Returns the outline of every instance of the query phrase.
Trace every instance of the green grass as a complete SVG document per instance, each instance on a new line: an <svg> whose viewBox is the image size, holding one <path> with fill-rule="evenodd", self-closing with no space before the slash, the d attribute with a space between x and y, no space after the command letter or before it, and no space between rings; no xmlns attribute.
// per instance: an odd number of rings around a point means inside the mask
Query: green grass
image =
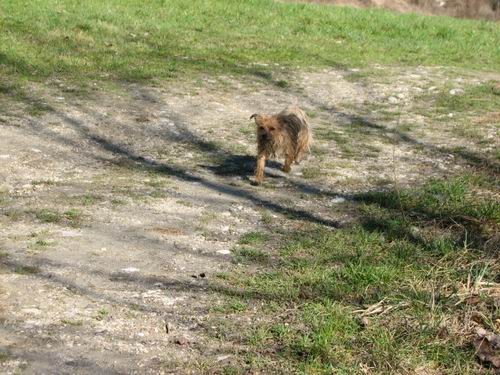
<svg viewBox="0 0 500 375"><path fill-rule="evenodd" d="M289 68L319 66L365 66L374 63L405 65L437 65L496 70L500 70L500 28L497 23L394 13L381 10L365 10L307 4L280 3L269 0L229 1L201 0L192 2L159 0L146 2L134 0L88 1L51 0L25 1L4 0L0 5L0 68L5 76L41 79L52 76L69 79L75 82L112 79L127 80L164 79L192 72L248 74L266 79L272 79L272 70L269 66L253 64L279 64ZM7 83L2 83L1 91L12 92ZM275 83L282 87L289 85L284 79Z"/></svg>
<svg viewBox="0 0 500 375"><path fill-rule="evenodd" d="M48 209L43 209L35 211L35 217L42 222L47 223L56 223L54 224L66 223L72 226L77 226L81 223L82 219L82 212L77 209L72 209L62 212L62 213L56 210Z"/></svg>
<svg viewBox="0 0 500 375"><path fill-rule="evenodd" d="M268 255L263 250L247 247L243 247L233 251L235 256L235 261L242 263L265 263L268 259Z"/></svg>
<svg viewBox="0 0 500 375"><path fill-rule="evenodd" d="M314 179L319 178L322 174L322 172L320 168L316 167L307 167L309 168L304 168L302 171L303 178L308 179Z"/></svg>
<svg viewBox="0 0 500 375"><path fill-rule="evenodd" d="M47 185L45 186L55 185L56 183L55 181L48 179L43 179L41 180L33 180L31 183L36 186L41 185Z"/></svg>
<svg viewBox="0 0 500 375"><path fill-rule="evenodd" d="M474 328L468 316L481 316L479 324L489 330L494 330L500 311L492 289L485 288L481 293L465 288L468 282L498 282L499 269L495 251L489 245L500 228L499 201L494 194L498 181L491 176L470 175L446 180L431 180L419 187L401 190L357 195L355 202L359 213L357 222L350 226L332 230L319 225L307 225L297 231L276 231L266 243L266 251L274 262L262 262L252 249L244 260L255 263L257 268L239 268L212 281L213 289L230 296L230 305L254 306L260 323L251 320L252 324L239 323L240 335L226 338L246 347L265 364L267 373L279 368L287 368L289 372L324 374L338 373L342 374L359 373L352 369L370 368L373 374L415 373L420 368L448 374L462 374L490 373L477 366L474 351L470 341ZM243 322L238 316L248 314L247 310L230 309L227 302L220 309L223 318ZM246 371L259 370L258 365L240 364ZM468 304L464 296L476 296L479 302Z"/></svg>
<svg viewBox="0 0 500 375"><path fill-rule="evenodd" d="M73 326L81 326L83 325L83 321L81 320L65 319L61 319L61 323L66 325Z"/></svg>
<svg viewBox="0 0 500 375"><path fill-rule="evenodd" d="M62 220L62 216L60 213L53 210L47 209L43 209L41 210L36 212L35 214L36 218L43 222L48 223L57 223L61 221Z"/></svg>
<svg viewBox="0 0 500 375"><path fill-rule="evenodd" d="M14 270L14 271L16 274L25 275L36 274L40 272L40 271L39 267L33 266L17 266Z"/></svg>
<svg viewBox="0 0 500 375"><path fill-rule="evenodd" d="M28 244L28 249L32 251L41 251L46 249L50 246L54 244L54 241L45 239L38 234L34 234L33 236L37 239L32 242Z"/></svg>
<svg viewBox="0 0 500 375"><path fill-rule="evenodd" d="M101 196L96 194L86 194L84 195L75 197L75 200L85 206L90 206L101 202L105 199Z"/></svg>
<svg viewBox="0 0 500 375"><path fill-rule="evenodd" d="M121 206L127 204L125 203L127 202L122 199L117 198L113 198L111 201L111 204L114 206Z"/></svg>
<svg viewBox="0 0 500 375"><path fill-rule="evenodd" d="M248 245L252 245L261 244L265 242L269 239L269 235L267 233L259 232L249 232L245 234L239 239L239 244Z"/></svg>
<svg viewBox="0 0 500 375"><path fill-rule="evenodd" d="M500 200L494 198L494 179L468 175L464 175L452 180L431 180L419 189L404 190L399 192L377 192L360 195L357 199L369 205L365 207L365 215L364 223L367 227L383 229L387 234L399 237L406 235L431 247L437 243L448 242L456 245L463 243L477 247L481 246L492 237L500 222ZM445 237L439 235L443 227L455 228L447 232ZM412 229L416 223L422 228L419 232ZM405 212L411 213L411 217L406 217ZM431 228L436 229L428 233Z"/></svg>
<svg viewBox="0 0 500 375"><path fill-rule="evenodd" d="M268 225L272 223L273 222L273 218L272 214L268 211L262 211L261 214L261 222L266 225Z"/></svg>
<svg viewBox="0 0 500 375"><path fill-rule="evenodd" d="M99 321L104 319L109 315L109 311L105 308L100 308L97 312L95 319Z"/></svg>
<svg viewBox="0 0 500 375"><path fill-rule="evenodd" d="M232 298L230 298L222 304L214 307L213 311L217 312L226 313L237 312L241 312L247 310L247 305L243 302L238 299Z"/></svg>
<svg viewBox="0 0 500 375"><path fill-rule="evenodd" d="M489 82L482 84L463 87L463 91L453 95L449 92L453 89L453 86L448 85L442 90L432 94L427 94L422 97L427 100L423 100L427 103L425 107L428 112L430 101L432 104L432 108L437 114L460 113L472 113L476 116L480 114L496 111L500 108L500 93L495 90L495 82Z"/></svg>
<svg viewBox="0 0 500 375"><path fill-rule="evenodd" d="M1 352L0 353L0 363L6 362L10 360L11 359L12 359L11 355L9 355L9 353L3 351Z"/></svg>

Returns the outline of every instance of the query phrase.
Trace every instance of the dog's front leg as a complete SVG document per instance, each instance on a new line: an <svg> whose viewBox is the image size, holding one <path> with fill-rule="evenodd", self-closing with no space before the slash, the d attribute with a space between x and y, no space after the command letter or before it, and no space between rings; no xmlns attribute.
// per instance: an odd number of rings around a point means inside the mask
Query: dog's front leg
<svg viewBox="0 0 500 375"><path fill-rule="evenodd" d="M263 180L264 176L265 163L266 159L266 155L263 153L259 154L258 153L257 159L255 173L255 180L256 184L261 184Z"/></svg>

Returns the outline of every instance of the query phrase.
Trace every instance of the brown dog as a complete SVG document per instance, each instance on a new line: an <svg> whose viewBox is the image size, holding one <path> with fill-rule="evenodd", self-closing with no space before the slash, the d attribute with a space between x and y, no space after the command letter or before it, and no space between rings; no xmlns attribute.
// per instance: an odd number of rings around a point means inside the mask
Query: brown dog
<svg viewBox="0 0 500 375"><path fill-rule="evenodd" d="M308 152L312 138L307 116L301 109L296 106L289 106L279 113L275 115L267 115L253 114L249 119L254 119L257 126L257 133L258 151L255 175L255 183L261 184L264 177L264 171L266 158L281 156L285 156L283 171L288 173L290 171L292 162L299 163L302 159L305 152Z"/></svg>

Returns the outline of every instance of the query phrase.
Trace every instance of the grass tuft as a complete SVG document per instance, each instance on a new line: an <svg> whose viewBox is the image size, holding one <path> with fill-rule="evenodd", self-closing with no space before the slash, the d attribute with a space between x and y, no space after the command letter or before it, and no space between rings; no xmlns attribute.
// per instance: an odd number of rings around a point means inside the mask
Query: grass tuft
<svg viewBox="0 0 500 375"><path fill-rule="evenodd" d="M259 232L248 232L240 238L239 243L239 244L248 245L253 245L265 243L269 238L269 235L265 233Z"/></svg>

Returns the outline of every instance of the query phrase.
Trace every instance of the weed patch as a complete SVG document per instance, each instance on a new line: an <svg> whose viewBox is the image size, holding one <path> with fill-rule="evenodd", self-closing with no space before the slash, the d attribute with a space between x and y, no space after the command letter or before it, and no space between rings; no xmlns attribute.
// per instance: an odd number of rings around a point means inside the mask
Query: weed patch
<svg viewBox="0 0 500 375"><path fill-rule="evenodd" d="M62 212L62 213L58 211L49 209L42 209L35 212L35 217L42 222L47 223L63 224L67 224L71 226L77 226L81 224L82 218L82 212L76 209L72 209Z"/></svg>

